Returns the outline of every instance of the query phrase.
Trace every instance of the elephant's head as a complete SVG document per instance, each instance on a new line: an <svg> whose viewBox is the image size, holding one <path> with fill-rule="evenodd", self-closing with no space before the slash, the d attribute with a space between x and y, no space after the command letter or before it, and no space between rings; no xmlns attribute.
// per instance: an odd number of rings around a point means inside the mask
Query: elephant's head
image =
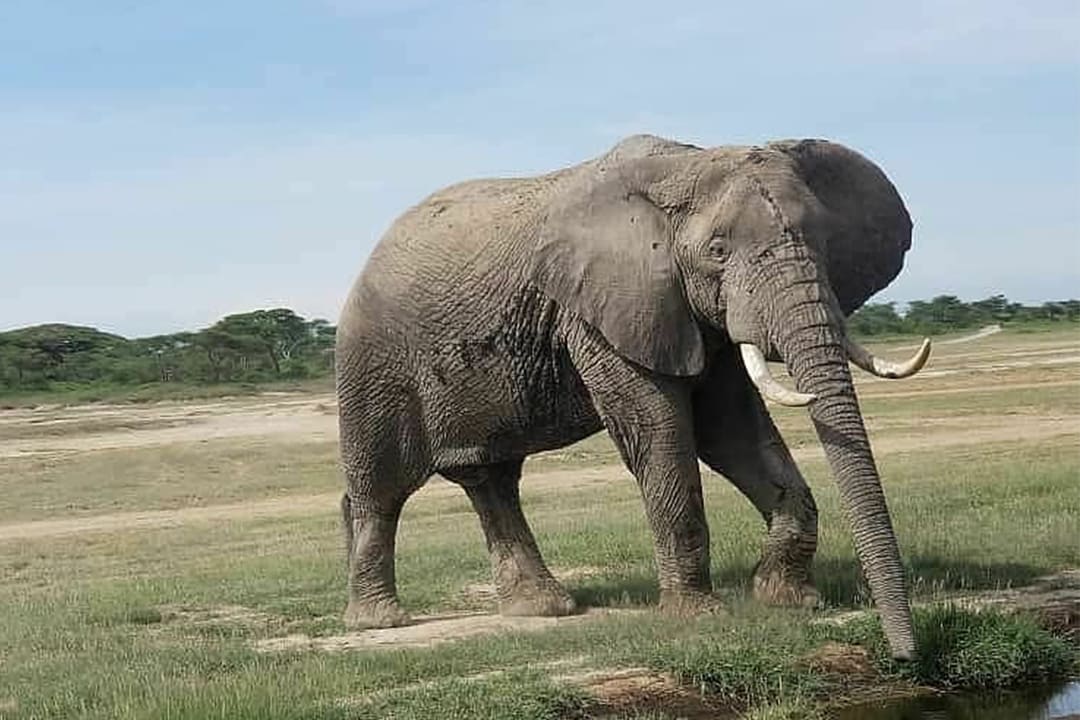
<svg viewBox="0 0 1080 720"><path fill-rule="evenodd" d="M577 183L551 207L540 233L534 279L546 291L597 329L619 353L648 369L675 376L697 376L708 362L702 330L739 344L746 371L764 396L787 405L807 405L839 486L844 507L852 526L857 552L877 603L894 657L912 657L914 642L905 579L899 551L849 371L849 361L885 377L900 377L917 371L927 359L928 343L908 364L894 365L878 359L846 337L843 318L896 276L910 242L911 222L898 193L879 169L857 153L825 141L780 142L763 147L700 149L649 137L637 137L621 143L611 153L582 168ZM786 389L768 373L765 357L783 360L798 389Z"/></svg>

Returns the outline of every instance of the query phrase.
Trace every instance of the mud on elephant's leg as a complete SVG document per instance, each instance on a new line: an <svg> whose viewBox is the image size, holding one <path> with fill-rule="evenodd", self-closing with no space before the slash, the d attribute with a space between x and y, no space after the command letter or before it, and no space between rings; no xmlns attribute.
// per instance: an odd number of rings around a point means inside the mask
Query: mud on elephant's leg
<svg viewBox="0 0 1080 720"><path fill-rule="evenodd" d="M377 509L359 506L346 494L341 501L348 551L349 599L344 618L345 625L352 629L391 627L407 624L411 618L400 606L396 593L395 564L395 538L403 500L386 509Z"/></svg>
<svg viewBox="0 0 1080 720"><path fill-rule="evenodd" d="M817 543L817 509L811 493L784 445L780 442L757 448L759 458L747 462L753 469L730 470L735 484L748 495L766 520L768 530L762 546L761 558L753 574L753 593L756 599L770 604L807 607L816 607L821 600L813 582L811 570ZM730 467L740 467L737 462Z"/></svg>
<svg viewBox="0 0 1080 720"><path fill-rule="evenodd" d="M480 519L490 556L500 611L503 615L545 616L559 616L573 613L576 608L575 602L554 578L544 562L520 505L519 485L522 461L518 460L489 466L462 468L442 474L463 486Z"/></svg>
<svg viewBox="0 0 1080 720"><path fill-rule="evenodd" d="M638 480L655 543L655 558L659 575L660 609L675 614L718 613L724 611L719 596L713 595L710 574L710 537L705 515L700 474L691 444L682 449L674 437L661 433L660 437L652 437L653 450L629 466ZM616 444L627 458L631 447L640 446L640 437L633 441L628 437L627 428L608 419Z"/></svg>
<svg viewBox="0 0 1080 720"><path fill-rule="evenodd" d="M753 594L757 599L770 604L809 607L818 606L819 596L813 584L811 569L817 543L817 510L812 494L760 399L751 389L739 387L725 393L725 403L718 404L700 396L695 398L695 429L698 439L698 452L705 463L729 479L754 505L766 522L767 532L753 577ZM740 385L746 384L744 378L735 378Z"/></svg>

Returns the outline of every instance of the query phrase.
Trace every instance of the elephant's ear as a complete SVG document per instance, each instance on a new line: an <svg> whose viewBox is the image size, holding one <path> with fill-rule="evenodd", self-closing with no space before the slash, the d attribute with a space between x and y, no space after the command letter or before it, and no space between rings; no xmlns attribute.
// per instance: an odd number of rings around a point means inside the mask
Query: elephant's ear
<svg viewBox="0 0 1080 720"><path fill-rule="evenodd" d="M783 151L794 161L800 175L814 194L831 213L834 220L826 251L829 280L845 314L851 313L895 278L902 268L904 256L910 247L912 223L900 195L881 169L860 154L841 145L823 140L789 140L769 144L773 148Z"/></svg>
<svg viewBox="0 0 1080 720"><path fill-rule="evenodd" d="M705 354L703 340L690 310L671 248L672 230L668 216L644 195L630 190L616 169L600 167L583 171L589 174L581 184L575 183L552 203L540 232L532 270L532 280L547 295L597 329L622 356L653 371L676 376L693 376L703 371Z"/></svg>

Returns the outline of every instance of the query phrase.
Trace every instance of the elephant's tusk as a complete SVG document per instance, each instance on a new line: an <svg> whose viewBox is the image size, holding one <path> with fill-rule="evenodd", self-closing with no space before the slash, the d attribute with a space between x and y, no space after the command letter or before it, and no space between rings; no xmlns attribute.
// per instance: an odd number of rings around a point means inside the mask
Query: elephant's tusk
<svg viewBox="0 0 1080 720"><path fill-rule="evenodd" d="M912 358L903 363L895 363L875 357L870 351L850 339L845 339L845 347L850 361L862 369L878 377L895 379L908 377L918 372L926 363L931 351L931 339L925 338L920 348Z"/></svg>
<svg viewBox="0 0 1080 720"><path fill-rule="evenodd" d="M772 375L768 368L764 355L760 349L752 344L740 344L739 347L746 371L754 385L764 397L781 405L792 407L804 407L817 398L815 395L793 391L781 385Z"/></svg>

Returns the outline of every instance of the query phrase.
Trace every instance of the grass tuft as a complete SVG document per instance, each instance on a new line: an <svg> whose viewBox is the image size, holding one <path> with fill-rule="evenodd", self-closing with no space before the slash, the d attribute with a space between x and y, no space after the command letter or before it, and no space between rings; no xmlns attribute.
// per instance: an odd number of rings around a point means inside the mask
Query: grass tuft
<svg viewBox="0 0 1080 720"><path fill-rule="evenodd" d="M146 625L159 624L164 621L164 616L157 608L147 607L131 609L127 614L126 621L132 624L139 625Z"/></svg>
<svg viewBox="0 0 1080 720"><path fill-rule="evenodd" d="M702 638L701 642L684 645L668 645L657 649L652 659L652 663L673 674L681 680L699 687L703 693L717 696L726 703L742 707L771 704L791 699L797 700L820 692L824 687L823 679L811 671L797 667L792 656L766 645L727 645Z"/></svg>
<svg viewBox="0 0 1080 720"><path fill-rule="evenodd" d="M847 630L857 636L860 642L873 652L881 670L886 674L896 676L919 684L947 690L1001 689L1040 684L1063 679L1080 670L1080 652L1066 641L1047 632L1031 617L988 610L969 610L951 605L915 610L913 618L919 651L917 659L910 663L899 664L889 659L887 647L878 618L860 620Z"/></svg>
<svg viewBox="0 0 1080 720"><path fill-rule="evenodd" d="M778 704L770 705L752 709L742 716L743 720L821 720L827 716L823 714L823 710L816 706L809 700L784 701Z"/></svg>
<svg viewBox="0 0 1080 720"><path fill-rule="evenodd" d="M405 688L386 693L356 707L347 717L363 720L392 717L396 720L425 720L429 718L492 720L569 720L586 717L587 699L581 691L567 686L557 686L538 672L516 671L479 680L452 678L434 681L417 688Z"/></svg>
<svg viewBox="0 0 1080 720"><path fill-rule="evenodd" d="M626 661L643 661L652 668L669 674L725 705L741 708L764 706L801 705L825 692L828 686L828 678L808 667L800 660L817 642L804 623L791 621L781 613L772 613L749 607L736 609L739 618L700 619L693 627L680 630L677 641L659 642L654 637L651 643L643 636L629 648Z"/></svg>

